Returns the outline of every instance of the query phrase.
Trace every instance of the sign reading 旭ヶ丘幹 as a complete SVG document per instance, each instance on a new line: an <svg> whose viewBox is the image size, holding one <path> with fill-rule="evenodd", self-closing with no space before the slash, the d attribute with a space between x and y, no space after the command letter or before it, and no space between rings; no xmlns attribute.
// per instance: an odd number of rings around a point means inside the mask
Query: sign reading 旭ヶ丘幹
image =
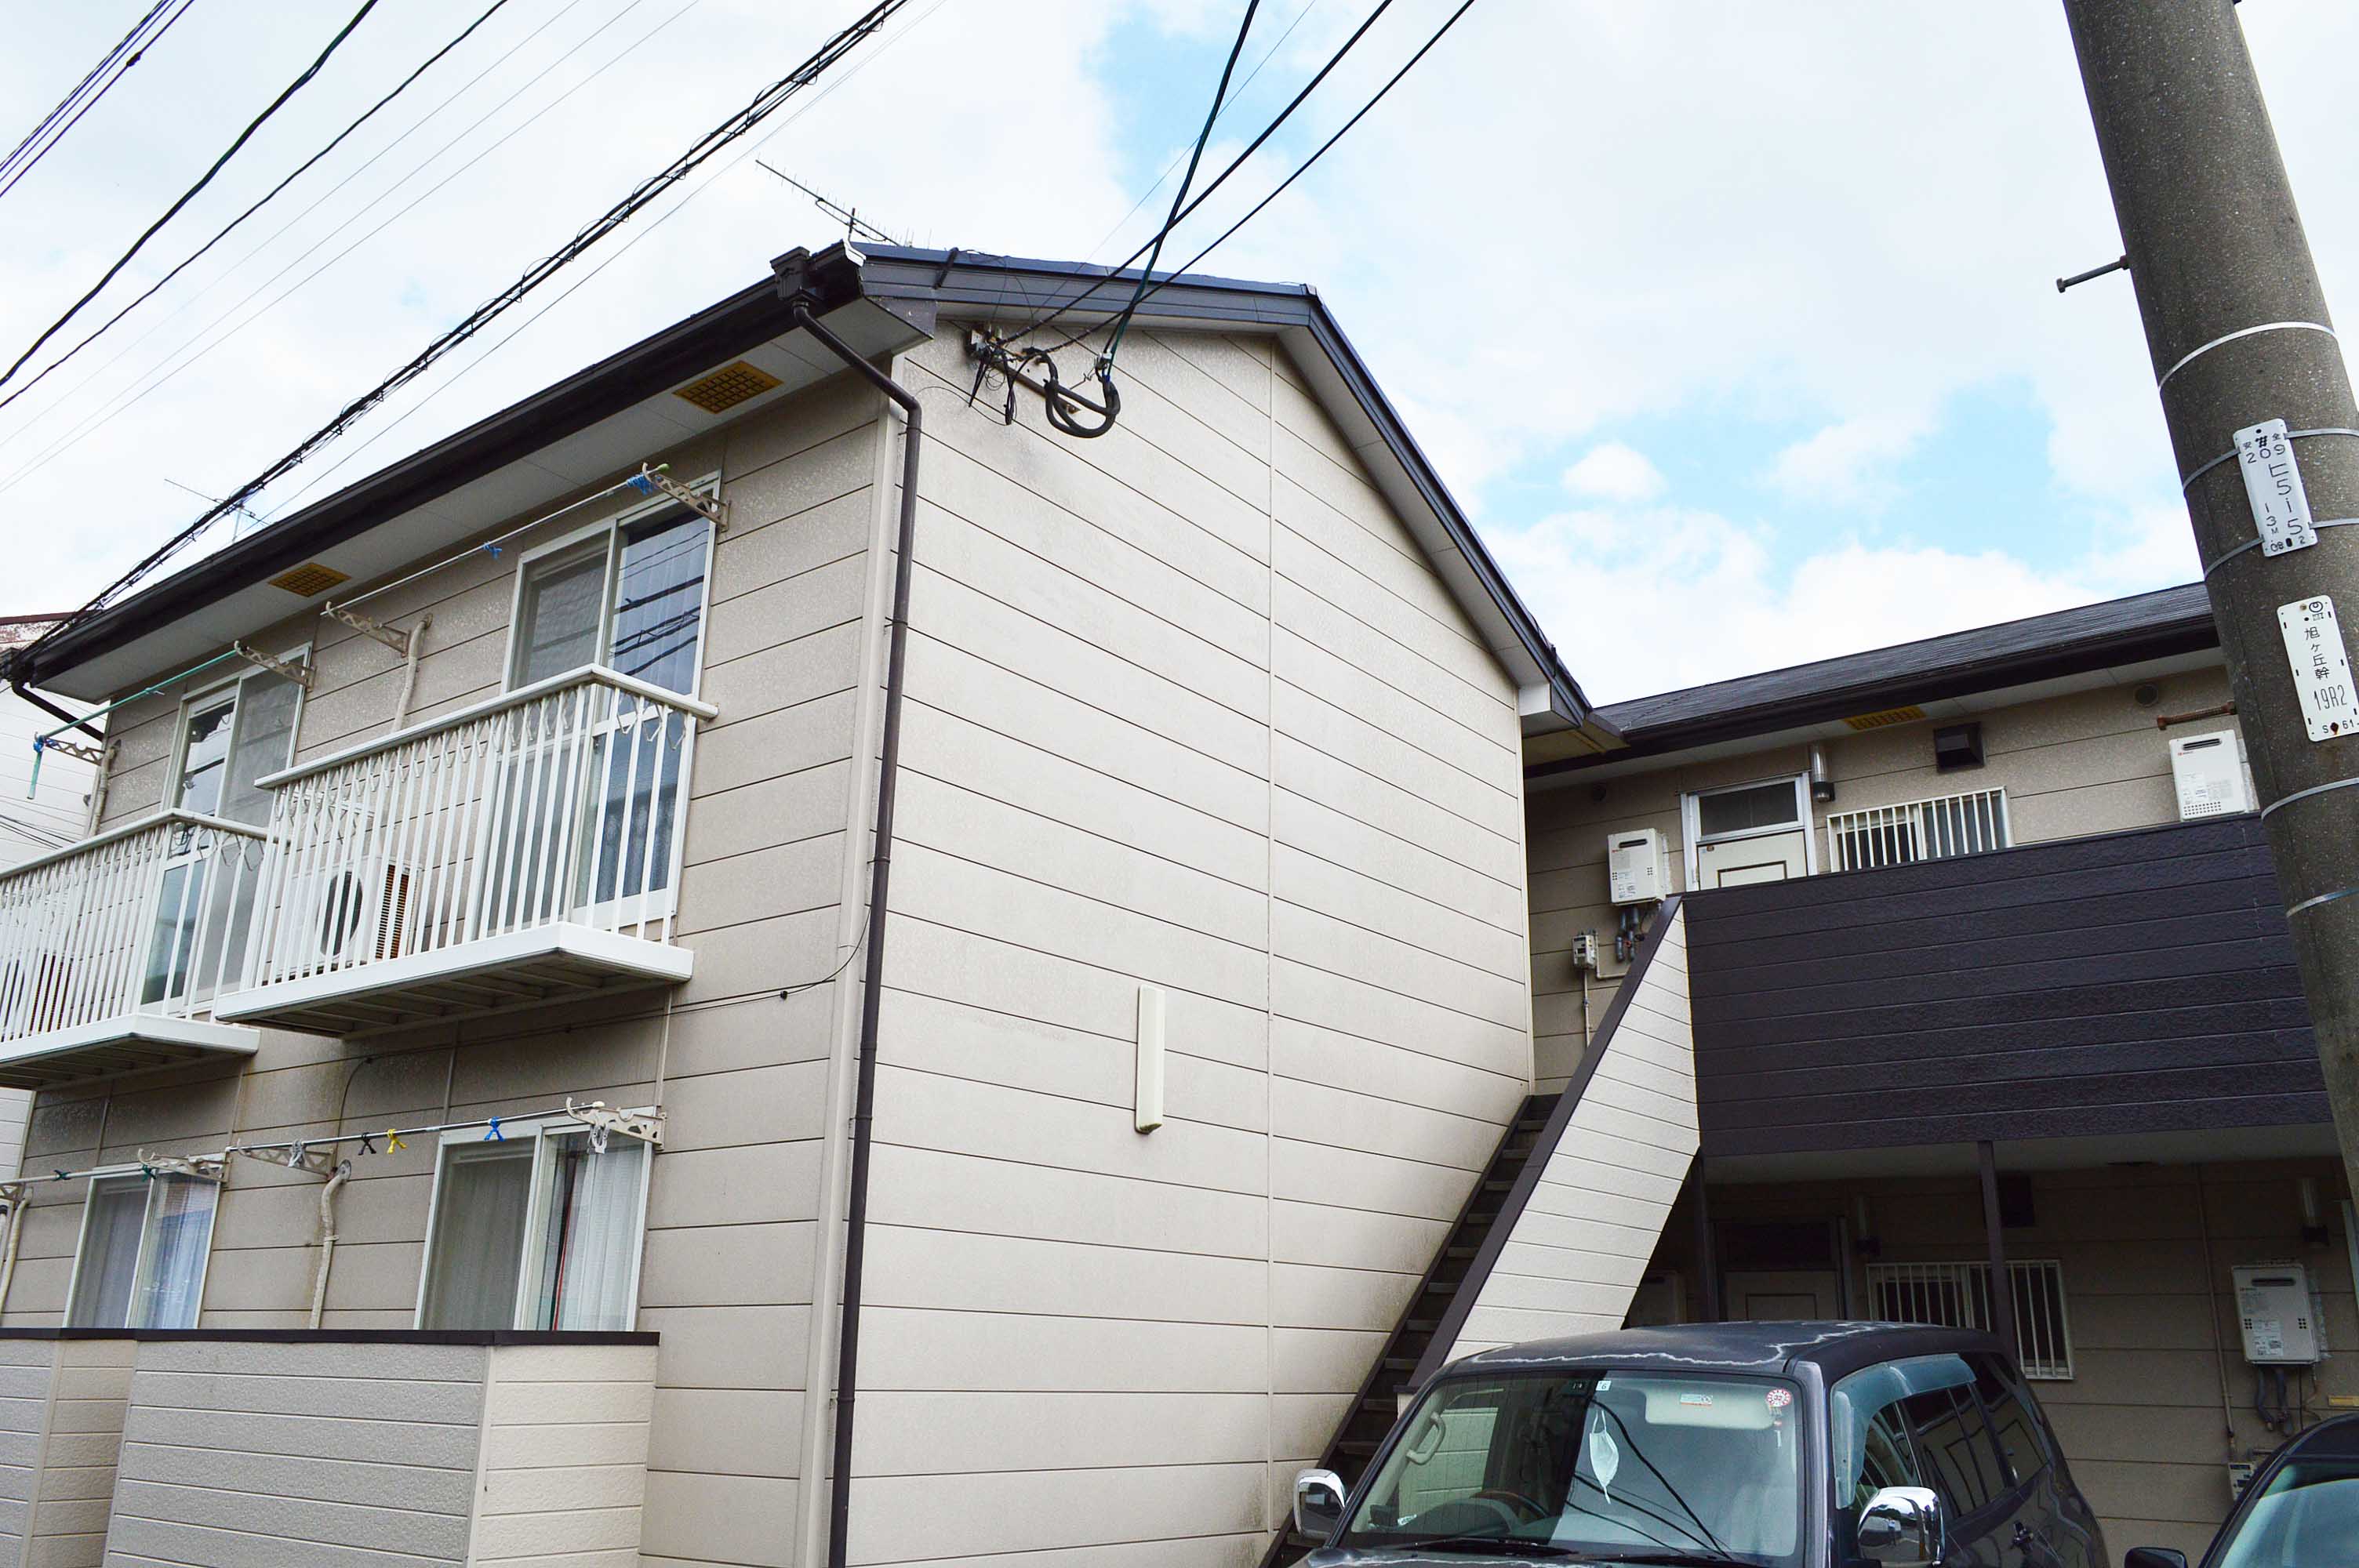
<svg viewBox="0 0 2359 1568"><path fill-rule="evenodd" d="M2320 595L2281 606L2277 613L2288 658L2306 721L2309 739L2315 742L2359 732L2359 693L2354 693L2352 671L2332 597Z"/></svg>
<svg viewBox="0 0 2359 1568"><path fill-rule="evenodd" d="M2276 418L2235 431L2234 439L2240 469L2265 555L2273 557L2317 544L2317 537L2306 493L2285 419Z"/></svg>

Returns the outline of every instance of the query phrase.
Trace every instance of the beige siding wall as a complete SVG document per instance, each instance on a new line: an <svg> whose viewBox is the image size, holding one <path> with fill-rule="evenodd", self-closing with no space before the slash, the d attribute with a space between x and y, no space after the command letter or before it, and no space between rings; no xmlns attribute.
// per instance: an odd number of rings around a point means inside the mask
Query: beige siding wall
<svg viewBox="0 0 2359 1568"><path fill-rule="evenodd" d="M2262 1457L2282 1440L2261 1427L2253 1412L2254 1372L2243 1362L2229 1271L2238 1263L2301 1260L2324 1296L2331 1358L2318 1368L2313 1414L2329 1414L2328 1399L2359 1397L2359 1320L2342 1217L2333 1214L2329 1245L2312 1248L2301 1242L2298 1180L2313 1176L2330 1196L2341 1187L2333 1162L2278 1162L2199 1167L2166 1165L2035 1173L2035 1225L2006 1232L2010 1258L2060 1260L2067 1293L2075 1377L2033 1385L2055 1426L2074 1475L2100 1515L2115 1562L2134 1545L2171 1546L2195 1560L2231 1505L2223 1427L2234 1427L2237 1457ZM1712 1188L1714 1221L1851 1219L1855 1196L1864 1192L1885 1262L1984 1259L1979 1185L1969 1177ZM1854 1300L1866 1302L1864 1261L1854 1260ZM1667 1250L1684 1256L1678 1237Z"/></svg>
<svg viewBox="0 0 2359 1568"><path fill-rule="evenodd" d="M1603 1054L1554 1152L1478 1294L1451 1354L1458 1357L1516 1341L1620 1328L1699 1147L1683 912L1675 912L1619 1021L1598 1046Z"/></svg>
<svg viewBox="0 0 2359 1568"><path fill-rule="evenodd" d="M666 1106L668 1140L655 1162L638 1325L663 1336L653 1411L645 1537L651 1563L790 1563L795 1516L832 1054L844 1029L838 986L778 991L827 976L858 935L858 909L844 907L866 851L847 843L848 813L865 815L870 779L855 757L865 703L859 673L876 637L876 530L891 521L877 474L891 459L874 395L839 378L671 453L615 452L617 470L660 460L689 479L721 470L731 521L717 547L701 694L723 710L697 741L678 929L698 963L689 986L349 1042L268 1032L249 1068L145 1076L43 1098L31 1122L32 1164L43 1171L218 1149L230 1141L280 1139L546 1109L571 1097ZM318 1262L317 1179L252 1161L232 1161L223 1195L201 1322L215 1328L300 1325ZM339 1201L340 1240L327 1297L328 1327L408 1327L414 1318L435 1152L431 1137L362 1160ZM499 691L518 558L538 535L440 571L370 604L368 612L401 627L430 614L411 719L429 717ZM318 683L303 709L298 754L307 758L386 730L401 673L391 651L332 622L305 615L257 642L315 644ZM84 1189L79 1183L34 1187L5 1323L56 1324L64 1308ZM166 794L177 703L158 699L125 711L107 820L154 811ZM546 537L635 503L628 495L582 509Z"/></svg>
<svg viewBox="0 0 2359 1568"><path fill-rule="evenodd" d="M2195 711L2228 698L2224 668L2161 677L2158 705L2138 707L2127 684L1998 708L1971 716L1982 724L1986 762L1982 769L1940 773L1931 765L1931 730L1958 719L1919 722L1825 741L1839 799L1813 808L1813 863L1825 864L1825 814L1909 803L1962 791L2005 788L2015 842L2027 843L2151 826L2178 819L2168 747L2170 737L2237 728L2234 717L2201 720L2163 733L2155 727L2155 714ZM1575 935L1593 930L1610 957L1616 913L1606 897L1605 840L1610 834L1653 827L1665 833L1673 887L1687 886L1681 797L1699 789L1794 777L1807 770L1807 748L1793 745L1690 763L1669 758L1660 767L1593 784L1579 774L1528 796L1536 1051L1543 1089L1560 1087L1582 1056L1583 1041L1583 979L1570 959ZM1600 1020L1616 982L1587 979L1587 1018Z"/></svg>
<svg viewBox="0 0 2359 1568"><path fill-rule="evenodd" d="M1514 691L1278 352L1214 335L1131 336L1124 348L1124 421L1106 439L1076 443L964 406L971 373L951 335L901 365L929 412L877 1109L852 1560L1247 1564L1275 1525L1292 1471L1318 1453L1527 1087L1521 821ZM1136 1024L1142 985L1168 995L1169 1119L1147 1135L1132 1127Z"/></svg>
<svg viewBox="0 0 2359 1568"><path fill-rule="evenodd" d="M313 1568L340 1564L562 1563L597 1568L636 1564L655 1349L637 1346L499 1346L401 1344L153 1342L140 1345L107 1536L106 1568L193 1564L234 1568Z"/></svg>
<svg viewBox="0 0 2359 1568"><path fill-rule="evenodd" d="M135 1346L125 1340L0 1341L0 1563L8 1568L94 1568L101 1563L130 1391Z"/></svg>

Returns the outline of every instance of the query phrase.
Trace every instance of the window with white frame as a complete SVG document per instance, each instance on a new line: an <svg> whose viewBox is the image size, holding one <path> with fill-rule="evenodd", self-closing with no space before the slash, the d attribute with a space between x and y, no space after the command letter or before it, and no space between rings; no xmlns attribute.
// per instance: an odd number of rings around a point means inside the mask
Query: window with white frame
<svg viewBox="0 0 2359 1568"><path fill-rule="evenodd" d="M527 552L519 566L507 671L511 689L595 664L681 695L695 695L709 588L712 523L701 514L666 499L573 533Z"/></svg>
<svg viewBox="0 0 2359 1568"><path fill-rule="evenodd" d="M1866 1271L1873 1316L1879 1321L1995 1331L1988 1264L1977 1261L1872 1262ZM2066 1297L2060 1262L2055 1260L2008 1260L2008 1271L2020 1364L2026 1377L2044 1380L2070 1380L2074 1374Z"/></svg>
<svg viewBox="0 0 2359 1568"><path fill-rule="evenodd" d="M635 1319L651 1151L645 1141L618 1135L603 1139L580 1124L563 1119L501 1130L497 1138L473 1131L445 1134L440 1151L417 1321L425 1329L628 1330Z"/></svg>
<svg viewBox="0 0 2359 1568"><path fill-rule="evenodd" d="M196 1326L218 1195L218 1183L207 1177L132 1171L92 1177L85 1203L66 1317L67 1326L94 1328L191 1328Z"/></svg>
<svg viewBox="0 0 2359 1568"><path fill-rule="evenodd" d="M1832 870L1849 871L1985 853L2011 847L2012 839L2005 789L1992 787L1898 805L1829 813L1826 819L1828 859Z"/></svg>
<svg viewBox="0 0 2359 1568"><path fill-rule="evenodd" d="M1815 870L1808 780L1806 774L1695 792L1684 797L1689 887L1701 889L1801 877Z"/></svg>

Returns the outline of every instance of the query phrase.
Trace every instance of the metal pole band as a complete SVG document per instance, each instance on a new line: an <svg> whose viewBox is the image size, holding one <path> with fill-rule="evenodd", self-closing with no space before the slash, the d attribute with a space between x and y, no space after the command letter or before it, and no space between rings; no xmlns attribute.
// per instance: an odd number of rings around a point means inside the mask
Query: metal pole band
<svg viewBox="0 0 2359 1568"><path fill-rule="evenodd" d="M2286 912L2288 918L2313 907L2348 898L2359 893L2359 886L2346 888L2304 900L2289 907Z"/></svg>
<svg viewBox="0 0 2359 1568"><path fill-rule="evenodd" d="M2321 323L2303 321L2277 321L2253 326L2218 337L2194 349L2169 368L2158 380L2158 389L2167 384L2169 380L2194 360L2231 341L2258 334L2281 330L2302 330L2318 331L2332 337L2338 337L2333 330Z"/></svg>
<svg viewBox="0 0 2359 1568"><path fill-rule="evenodd" d="M2259 815L2264 819L2282 806L2310 797L2344 788L2359 786L2359 777L2338 780L2305 788L2287 795L2261 808Z"/></svg>
<svg viewBox="0 0 2359 1568"><path fill-rule="evenodd" d="M2201 575L2207 579L2215 569L2239 556L2259 547L2264 541L2256 536L2230 548L2204 566ZM2359 518L2317 520L2310 525L2315 529L2359 524Z"/></svg>
<svg viewBox="0 0 2359 1568"><path fill-rule="evenodd" d="M2239 454L2233 449L2200 466L2182 480L2181 488L2183 493L2195 481L2223 463L2232 460ZM2359 429L2344 427L2319 427L2321 428L2288 431L2288 440L2295 440L2328 435L2359 437Z"/></svg>

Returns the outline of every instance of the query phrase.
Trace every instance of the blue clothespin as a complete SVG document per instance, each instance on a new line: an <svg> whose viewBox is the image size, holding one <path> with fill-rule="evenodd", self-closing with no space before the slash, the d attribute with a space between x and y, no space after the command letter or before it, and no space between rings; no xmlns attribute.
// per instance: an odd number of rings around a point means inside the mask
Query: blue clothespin
<svg viewBox="0 0 2359 1568"><path fill-rule="evenodd" d="M495 1117L490 1119L484 1141L505 1141L505 1136L501 1129L501 1118Z"/></svg>
<svg viewBox="0 0 2359 1568"><path fill-rule="evenodd" d="M627 481L628 484L641 494L651 495L655 492L655 482L649 474L642 472L632 476Z"/></svg>

